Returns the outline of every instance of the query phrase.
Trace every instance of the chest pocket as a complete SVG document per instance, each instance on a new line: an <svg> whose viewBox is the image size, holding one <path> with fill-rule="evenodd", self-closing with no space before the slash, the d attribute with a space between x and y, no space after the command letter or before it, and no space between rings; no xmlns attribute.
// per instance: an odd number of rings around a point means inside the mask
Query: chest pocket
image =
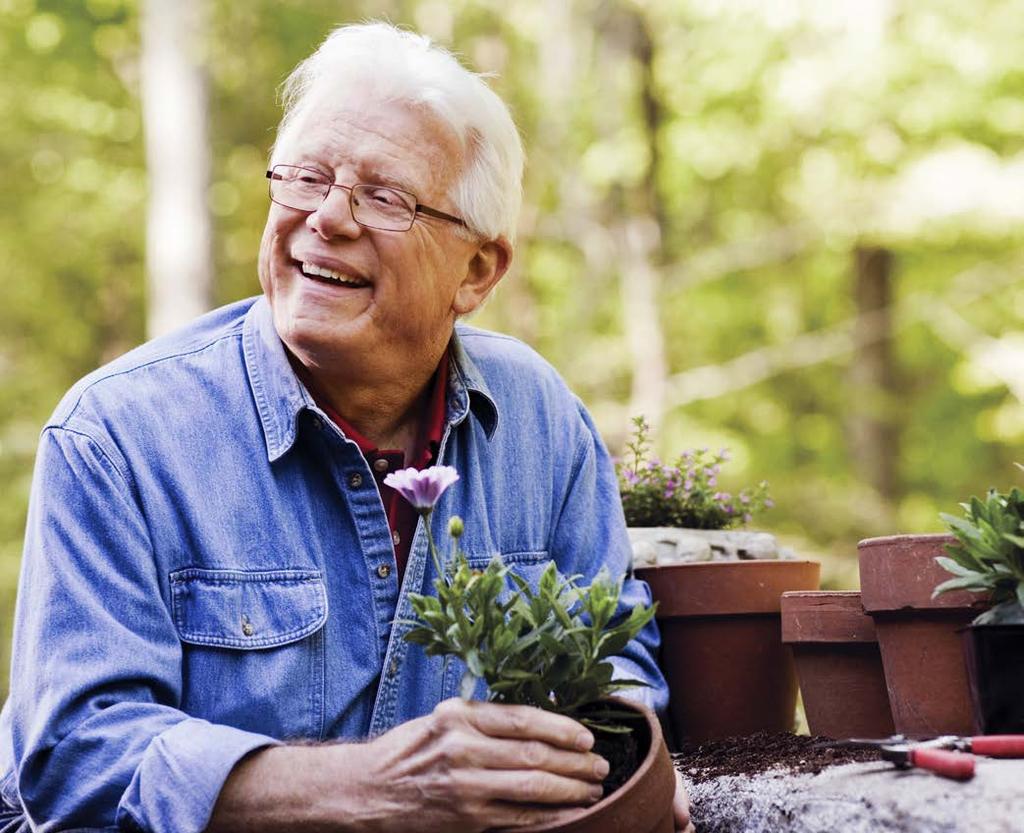
<svg viewBox="0 0 1024 833"><path fill-rule="evenodd" d="M172 616L183 647L183 679L182 708L190 715L281 738L319 738L323 729L324 662L323 626L328 614L326 590L319 570L285 570L253 571L188 568L170 574Z"/></svg>
<svg viewBox="0 0 1024 833"><path fill-rule="evenodd" d="M502 553L502 560L514 572L528 582L532 589L536 590L541 575L551 560L548 551L532 551L526 552ZM444 677L442 687L442 700L458 695L463 674L467 669L462 661L453 657L448 657L444 667ZM484 570L493 556L490 555L476 556L467 554L467 562L472 569ZM486 684L482 680L478 682L473 695L473 699L486 700L488 695ZM510 587L505 594L512 592ZM507 580L508 585L513 584Z"/></svg>

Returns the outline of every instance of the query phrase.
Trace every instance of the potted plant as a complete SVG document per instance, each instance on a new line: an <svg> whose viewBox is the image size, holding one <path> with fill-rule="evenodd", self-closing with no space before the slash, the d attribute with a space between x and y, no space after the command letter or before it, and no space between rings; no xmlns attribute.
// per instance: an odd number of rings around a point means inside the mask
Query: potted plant
<svg viewBox="0 0 1024 833"><path fill-rule="evenodd" d="M633 545L634 567L684 562L778 558L780 553L774 537L766 533L734 529L752 520L753 514L773 506L766 481L734 494L718 489L718 478L722 467L729 459L728 448L713 454L706 448L684 450L674 464L664 464L650 456L649 427L642 415L633 419L634 433L627 445L629 456L617 464L621 499Z"/></svg>
<svg viewBox="0 0 1024 833"><path fill-rule="evenodd" d="M938 585L934 592L935 597L954 591L973 591L987 594L992 606L978 615L962 632L975 726L981 733L1024 733L1024 568L1024 492L1014 487L1008 494L990 490L984 500L974 497L962 505L964 517L941 514L957 541L946 546L947 556L938 556L935 562L954 576Z"/></svg>
<svg viewBox="0 0 1024 833"><path fill-rule="evenodd" d="M647 582L658 605L657 617L662 637L660 664L670 686L670 717L676 741L699 741L760 731L791 731L794 723L797 686L792 657L781 641L780 597L786 590L812 590L818 588L820 564L782 557L771 536L726 529L747 522L755 511L772 506L765 483L735 495L719 490L718 476L729 455L726 450L711 456L706 449L683 452L671 466L649 458L648 426L642 417L637 417L627 459L618 463L620 493L634 548L634 573Z"/></svg>
<svg viewBox="0 0 1024 833"><path fill-rule="evenodd" d="M612 679L613 667L609 661L653 618L655 608L637 605L627 617L614 620L622 585L602 569L589 586L579 585L580 576L560 576L554 562L548 564L534 588L495 555L484 570L473 570L458 545L464 522L456 516L449 520L448 529L454 552L443 563L431 534L430 517L436 498L459 477L452 467L436 466L420 471L409 469L391 474L384 481L410 500L423 516L437 577L433 583L436 595L409 594L416 617L405 639L423 647L427 654L460 659L466 665L460 692L469 699L479 680L485 681L490 701L526 705L565 714L588 726L596 737L593 751L608 760L611 768L604 782L605 798L589 808L567 811L563 821L527 828L538 833L584 833L626 828L647 833L671 833L674 827L672 804L676 781L658 720L648 708L610 695L643 682Z"/></svg>

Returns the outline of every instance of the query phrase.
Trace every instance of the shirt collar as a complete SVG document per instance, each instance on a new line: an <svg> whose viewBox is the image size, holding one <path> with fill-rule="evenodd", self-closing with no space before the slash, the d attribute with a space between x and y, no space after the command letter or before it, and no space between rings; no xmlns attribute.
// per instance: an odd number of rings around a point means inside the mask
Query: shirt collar
<svg viewBox="0 0 1024 833"><path fill-rule="evenodd" d="M260 296L249 310L243 326L242 341L247 373L266 442L269 462L274 462L286 453L295 442L301 411L317 407L294 373L273 322L272 312L265 296ZM449 349L450 361L447 391L448 424L459 425L472 411L481 424L489 440L497 427L498 413L496 404L478 369L465 350L456 327Z"/></svg>
<svg viewBox="0 0 1024 833"><path fill-rule="evenodd" d="M405 461L405 465L421 469L426 466L439 447L446 425L447 388L450 371L450 351L446 349L432 378L429 397L424 411L420 416L415 448L413 457ZM394 451L394 449L382 449L360 432L329 404L309 372L294 355L285 352L291 367L315 402L340 429L347 438L353 440L367 459L372 455L382 451Z"/></svg>

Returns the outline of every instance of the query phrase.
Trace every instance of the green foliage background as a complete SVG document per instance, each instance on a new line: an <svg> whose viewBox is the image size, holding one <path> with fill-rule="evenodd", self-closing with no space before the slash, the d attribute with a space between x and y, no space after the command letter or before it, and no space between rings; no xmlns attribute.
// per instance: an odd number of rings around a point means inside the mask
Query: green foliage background
<svg viewBox="0 0 1024 833"><path fill-rule="evenodd" d="M736 456L723 488L769 480L778 506L759 521L800 552L824 558L829 585L856 585L855 541L873 534L941 529L936 515L970 494L1012 481L1024 434L1024 288L1018 278L1022 253L1021 169L1024 164L1024 2L1018 0L844 3L678 0L489 0L353 2L318 0L211 0L208 40L201 46L210 74L217 303L256 293L255 258L266 207L264 164L278 114L274 92L289 69L339 23L380 16L423 30L457 50L475 68L499 73L493 84L513 107L530 156L516 269L476 322L521 336L552 361L591 407L613 448L622 448L633 369L626 347L621 260L603 257L620 217L648 213L660 223L658 304L669 374L710 366L711 377L730 375L734 358L843 325L856 311L851 291L852 251L857 244L885 245L895 254L897 395L876 408L900 434L897 495L886 501L857 476L844 430L856 393L846 381L852 353L827 354L822 339L789 350L799 361L779 362L761 379L709 398L685 397L657 425L656 443L667 457L687 446L729 446ZM138 8L135 0L0 0L1 113L0 241L7 272L0 327L0 663L4 670L34 451L39 427L75 379L144 339L144 226L146 183L138 88ZM914 178L936 154L950 164ZM634 49L638 34L650 42L647 59Z"/></svg>

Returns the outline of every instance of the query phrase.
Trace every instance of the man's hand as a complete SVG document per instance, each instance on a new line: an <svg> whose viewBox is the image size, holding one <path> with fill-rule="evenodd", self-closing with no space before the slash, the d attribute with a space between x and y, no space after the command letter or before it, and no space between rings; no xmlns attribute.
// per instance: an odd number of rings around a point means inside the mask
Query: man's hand
<svg viewBox="0 0 1024 833"><path fill-rule="evenodd" d="M556 820L565 821L600 799L608 762L591 752L593 737L585 727L570 718L535 708L451 699L438 705L430 715L403 724L370 742L269 747L255 752L237 764L220 793L207 833L282 833L300 828L321 831L416 831L420 833L475 833L492 828L513 828ZM689 801L678 772L673 814L678 831L694 833L689 820Z"/></svg>
<svg viewBox="0 0 1024 833"><path fill-rule="evenodd" d="M563 813L566 805L590 805L602 797L601 781L608 771L608 763L589 751L593 744L593 735L578 722L540 709L452 699L439 704L431 715L405 723L367 744L348 751L357 752L364 774L365 801L355 827L379 831L479 831L495 827L515 827L545 822Z"/></svg>
<svg viewBox="0 0 1024 833"><path fill-rule="evenodd" d="M690 801L681 776L678 770L674 770L676 779L676 789L673 804L675 826L677 833L695 833L695 828L690 817Z"/></svg>

